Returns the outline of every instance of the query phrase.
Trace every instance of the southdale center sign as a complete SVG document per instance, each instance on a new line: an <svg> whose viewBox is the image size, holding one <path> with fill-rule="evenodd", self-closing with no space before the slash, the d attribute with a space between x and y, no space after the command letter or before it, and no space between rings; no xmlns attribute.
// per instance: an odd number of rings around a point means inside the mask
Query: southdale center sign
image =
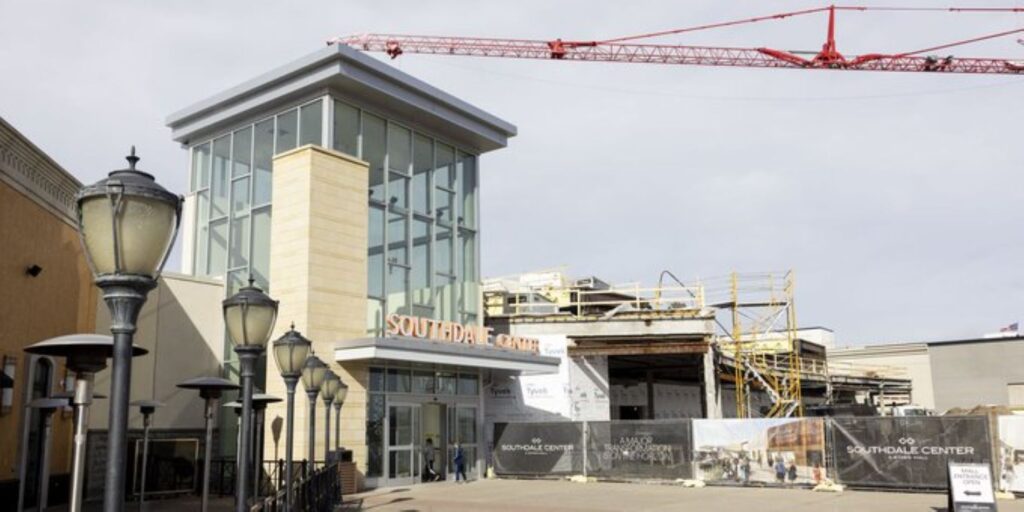
<svg viewBox="0 0 1024 512"><path fill-rule="evenodd" d="M391 314L386 317L387 334L418 338L426 340L475 345L490 345L495 347L533 353L539 353L539 339L500 334L494 335L493 328L473 325L466 325L454 322L395 314Z"/></svg>

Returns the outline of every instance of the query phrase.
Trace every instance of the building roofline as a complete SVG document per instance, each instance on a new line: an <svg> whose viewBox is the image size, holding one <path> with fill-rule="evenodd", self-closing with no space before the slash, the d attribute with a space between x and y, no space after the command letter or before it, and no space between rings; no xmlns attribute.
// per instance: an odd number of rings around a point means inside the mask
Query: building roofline
<svg viewBox="0 0 1024 512"><path fill-rule="evenodd" d="M213 127L227 124L263 105L284 102L315 90L330 90L339 80L356 88L371 89L383 93L394 106L416 112L417 116L434 116L490 139L491 144L482 149L489 150L504 146L507 138L517 135L517 128L512 124L406 73L346 45L331 45L170 114L165 123L173 130L172 139L185 144L196 134L211 131Z"/></svg>
<svg viewBox="0 0 1024 512"><path fill-rule="evenodd" d="M79 180L6 120L0 117L0 143L6 138L5 134L14 139L15 144L7 145L0 145L0 179L22 193L41 206L72 226L77 226L77 212L76 195L83 185Z"/></svg>

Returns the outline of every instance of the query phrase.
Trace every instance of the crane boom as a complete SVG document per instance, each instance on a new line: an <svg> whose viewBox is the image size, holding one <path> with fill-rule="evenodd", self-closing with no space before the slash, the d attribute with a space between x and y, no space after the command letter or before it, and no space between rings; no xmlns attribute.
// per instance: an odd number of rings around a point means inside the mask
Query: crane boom
<svg viewBox="0 0 1024 512"><path fill-rule="evenodd" d="M942 9L830 6L719 23L600 41L539 40L383 34L364 34L331 39L327 44L344 44L359 50L386 53L393 59L405 53L527 59L745 67L762 68L951 73L966 74L1024 74L1024 61L1014 61L1007 58L988 58L921 55L927 53L1024 32L1024 27L910 52L864 54L851 57L842 56L837 49L835 37L835 11L898 10L939 10L951 12L1023 12L1024 8L950 8ZM826 40L819 52L793 52L764 47L749 48L660 44L641 44L627 41L792 17L821 12L828 12L828 27Z"/></svg>
<svg viewBox="0 0 1024 512"><path fill-rule="evenodd" d="M404 53L507 58L632 63L641 63L796 69L823 69L906 72L933 72L983 74L1024 74L1024 63L1015 63L1003 58L969 58L868 54L831 62L803 57L796 53L766 48L756 48L575 42L430 36L367 34L335 39L331 43L341 43L363 51L383 52L394 58Z"/></svg>

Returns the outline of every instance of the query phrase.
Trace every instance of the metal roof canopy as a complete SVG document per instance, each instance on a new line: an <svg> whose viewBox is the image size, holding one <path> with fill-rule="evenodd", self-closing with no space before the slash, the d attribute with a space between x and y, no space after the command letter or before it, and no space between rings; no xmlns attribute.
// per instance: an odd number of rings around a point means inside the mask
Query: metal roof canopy
<svg viewBox="0 0 1024 512"><path fill-rule="evenodd" d="M336 362L375 360L387 360L459 366L515 371L525 374L538 374L557 373L561 359L526 352L502 349L484 345L462 344L396 336L383 338L363 338L339 341L335 345L334 357Z"/></svg>
<svg viewBox="0 0 1024 512"><path fill-rule="evenodd" d="M343 45L335 45L324 48L172 114L165 121L172 130L172 139L186 145L192 140L214 136L246 122L251 122L327 92L335 92L360 106L429 132L481 153L507 146L507 138L516 135L517 129L514 125L374 58Z"/></svg>

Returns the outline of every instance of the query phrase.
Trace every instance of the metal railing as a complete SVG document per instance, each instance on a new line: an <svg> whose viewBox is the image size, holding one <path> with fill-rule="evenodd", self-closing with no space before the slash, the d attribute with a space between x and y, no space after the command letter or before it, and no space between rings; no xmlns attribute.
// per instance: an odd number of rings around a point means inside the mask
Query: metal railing
<svg viewBox="0 0 1024 512"><path fill-rule="evenodd" d="M303 462L303 472L297 473L303 477L293 484L293 502L290 510L297 512L333 512L334 508L342 502L340 464L336 462L330 463L323 463L319 462L309 465ZM284 509L286 490L284 486L285 482L281 481L281 485L272 495L257 499L255 504L250 508L251 512L276 512Z"/></svg>

